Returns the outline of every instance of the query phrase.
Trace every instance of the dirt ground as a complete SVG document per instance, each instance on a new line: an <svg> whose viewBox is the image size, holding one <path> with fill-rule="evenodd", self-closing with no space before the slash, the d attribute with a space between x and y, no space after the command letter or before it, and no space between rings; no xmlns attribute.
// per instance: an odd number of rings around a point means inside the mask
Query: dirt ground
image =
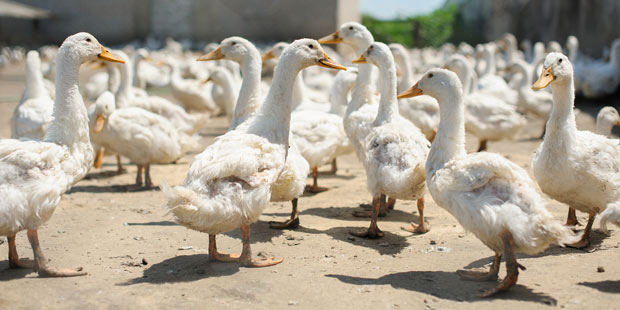
<svg viewBox="0 0 620 310"><path fill-rule="evenodd" d="M254 255L282 257L285 262L274 267L258 269L240 268L234 263L214 263L207 260L208 235L178 226L166 212L164 195L160 191L124 192L122 186L134 182L136 167L127 162L128 173L118 176L110 175L116 168L113 157L106 157L102 169L91 169L90 174L65 195L51 220L40 229L40 241L53 267L83 267L89 274L81 278L42 279L30 270L8 270L7 245L0 245L0 309L159 309L182 308L280 309L355 308L388 309L513 309L557 307L569 309L605 309L620 308L620 265L618 261L620 233L615 226L610 237L598 232L598 220L592 235L592 246L584 250L553 247L536 256L519 255L519 262L528 268L521 272L518 284L508 292L489 299L478 298L481 290L490 288L496 284L461 281L454 272L461 268L483 267L491 262L493 253L471 234L464 231L454 218L434 203L430 195L426 194L426 215L432 229L425 235L413 235L399 228L416 218L415 201L398 201L395 210L378 222L386 237L375 241L349 236L350 229L368 227L368 221L354 217L350 214L371 199L366 189L364 168L352 154L338 159L339 169L336 176L321 176L320 185L329 187L329 191L299 199L301 227L292 231L271 230L268 225L269 220L283 220L290 215L290 203L273 203L250 230ZM21 65L0 69L0 138L10 137L9 119L25 84ZM529 170L530 154L540 143L541 120L534 120L515 141L489 143L489 150L500 153ZM154 183L181 184L194 154L188 154L176 164L152 166ZM240 252L241 246L239 229L218 236L218 248L224 252ZM577 119L580 129L594 128L592 113L608 102L598 102L583 107ZM212 142L214 137L225 132L225 119L215 119L200 133L205 146ZM18 250L22 257L33 257L25 233L19 233L17 238ZM558 220L564 220L567 209L565 205L549 199L548 208ZM473 150L477 143L468 137L468 149ZM586 214L578 214L579 220L585 224ZM505 275L503 264L500 277Z"/></svg>

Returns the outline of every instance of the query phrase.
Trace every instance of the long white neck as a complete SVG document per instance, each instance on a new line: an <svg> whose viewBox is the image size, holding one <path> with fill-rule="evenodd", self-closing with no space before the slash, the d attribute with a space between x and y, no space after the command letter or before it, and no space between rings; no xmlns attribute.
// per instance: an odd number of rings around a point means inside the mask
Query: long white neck
<svg viewBox="0 0 620 310"><path fill-rule="evenodd" d="M261 69L262 63L260 53L254 48L249 50L249 53L243 60L240 65L243 78L238 98L235 107L229 130L233 130L254 115L261 105L261 92L260 88L261 74Z"/></svg>
<svg viewBox="0 0 620 310"><path fill-rule="evenodd" d="M398 102L396 98L397 93L397 84L396 69L393 61L379 68L380 79L379 82L379 90L381 95L377 117L373 123L373 126L378 126L390 122L399 115Z"/></svg>
<svg viewBox="0 0 620 310"><path fill-rule="evenodd" d="M47 130L44 141L68 146L72 153L78 150L90 150L92 156L92 148L90 144L88 118L87 111L78 87L78 76L81 63L77 56L66 49L61 48L58 52L56 70L55 96L53 112L53 119Z"/></svg>
<svg viewBox="0 0 620 310"><path fill-rule="evenodd" d="M347 86L346 81L337 79L336 80L331 89L330 94L330 101L331 105L329 113L341 116L344 116L348 102L348 94L350 90Z"/></svg>
<svg viewBox="0 0 620 310"><path fill-rule="evenodd" d="M399 59L400 59L399 64L400 70L402 74L400 80L398 84L397 90L399 93L404 91L413 85L413 73L411 63L409 56L406 54L400 56Z"/></svg>
<svg viewBox="0 0 620 310"><path fill-rule="evenodd" d="M519 82L519 89L530 89L531 81L531 76L528 71L528 69L523 63L519 62L514 62L513 64L515 65L521 75L521 78Z"/></svg>
<svg viewBox="0 0 620 310"><path fill-rule="evenodd" d="M574 90L573 78L571 76L568 81L564 81L563 83L555 82L551 83L553 99L552 111L546 126L546 132L544 137L544 141L557 141L556 138L566 142L562 147L569 147L577 130L574 112L573 108L575 95ZM549 144L550 147L556 147L548 143L544 143L544 145Z"/></svg>
<svg viewBox="0 0 620 310"><path fill-rule="evenodd" d="M473 84L477 84L477 78L475 75L473 67L467 63L463 63L462 70L456 70L455 72L462 84L465 95L469 94L475 91Z"/></svg>
<svg viewBox="0 0 620 310"><path fill-rule="evenodd" d="M495 54L490 50L486 49L483 53L484 58L486 65L486 66L481 76L482 77L495 74L496 70L495 59Z"/></svg>
<svg viewBox="0 0 620 310"><path fill-rule="evenodd" d="M138 70L140 62L144 59L142 57L136 54L136 55L134 58L134 60L132 68L133 74L133 78L131 82L133 86L140 87L140 84L138 80Z"/></svg>
<svg viewBox="0 0 620 310"><path fill-rule="evenodd" d="M307 96L305 86L303 79L303 74L298 74L296 80L294 84L293 93L293 100L294 108L295 108L300 105L307 100Z"/></svg>
<svg viewBox="0 0 620 310"><path fill-rule="evenodd" d="M22 94L21 103L29 99L43 97L50 97L48 92L44 85L42 73L40 69L40 60L36 59L32 59L28 58L26 65L26 85L24 90Z"/></svg>
<svg viewBox="0 0 620 310"><path fill-rule="evenodd" d="M108 90L113 93L116 93L120 87L120 70L114 65L108 65L107 67L108 79Z"/></svg>
<svg viewBox="0 0 620 310"><path fill-rule="evenodd" d="M120 82L118 90L115 95L116 108L120 109L129 107L134 98L133 89L132 87L133 75L131 63L130 64L128 60L124 65L120 65Z"/></svg>
<svg viewBox="0 0 620 310"><path fill-rule="evenodd" d="M437 134L432 144L426 164L427 177L431 177L437 169L442 168L449 160L466 156L465 145L465 128L464 105L463 101L462 90L454 86L447 89L438 96L436 98L440 104L440 122L438 127Z"/></svg>
<svg viewBox="0 0 620 310"><path fill-rule="evenodd" d="M289 141L290 121L292 109L292 93L296 77L303 68L293 59L282 57L276 66L272 83L265 101L260 107L255 117L253 117L247 132L252 133L267 138L272 143L288 145Z"/></svg>
<svg viewBox="0 0 620 310"><path fill-rule="evenodd" d="M224 71L220 77L213 81L222 89L223 98L224 96L226 103L230 103L231 107L225 107L227 115L231 115L233 109L232 106L234 103L235 96L235 92L232 75L227 72L229 71Z"/></svg>
<svg viewBox="0 0 620 310"><path fill-rule="evenodd" d="M349 105L347 107L346 116L357 110L364 104L370 103L374 90L372 83L372 74L373 66L369 64L359 64L358 69L358 74Z"/></svg>
<svg viewBox="0 0 620 310"><path fill-rule="evenodd" d="M570 62L574 64L577 60L578 54L578 46L577 46L574 44L570 44L567 46L568 50L568 55Z"/></svg>

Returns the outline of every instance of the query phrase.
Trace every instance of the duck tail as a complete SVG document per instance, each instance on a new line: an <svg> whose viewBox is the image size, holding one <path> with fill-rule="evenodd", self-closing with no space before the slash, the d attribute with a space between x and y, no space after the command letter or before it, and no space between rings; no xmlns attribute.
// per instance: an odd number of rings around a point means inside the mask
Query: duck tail
<svg viewBox="0 0 620 310"><path fill-rule="evenodd" d="M551 218L550 218L544 222L544 226L548 236L549 236L553 239L551 243L555 243L563 247L566 245L575 243L579 241L583 237L583 232L577 234L571 229L574 227L567 226L556 220Z"/></svg>
<svg viewBox="0 0 620 310"><path fill-rule="evenodd" d="M600 225L601 229L604 233L609 234L607 226L607 222L610 221L615 225L620 226L620 203L612 203L607 205L607 207L600 215Z"/></svg>
<svg viewBox="0 0 620 310"><path fill-rule="evenodd" d="M171 187L165 180L160 183L161 190L167 198L167 206L168 210L167 214L171 214L175 216L177 222L182 223L186 219L193 217L199 209L195 201L199 198L196 193L181 186Z"/></svg>
<svg viewBox="0 0 620 310"><path fill-rule="evenodd" d="M183 154L187 152L191 152L196 151L200 148L200 142L199 144L200 137L197 135L189 135L183 132L179 132L179 137L181 146L181 150Z"/></svg>

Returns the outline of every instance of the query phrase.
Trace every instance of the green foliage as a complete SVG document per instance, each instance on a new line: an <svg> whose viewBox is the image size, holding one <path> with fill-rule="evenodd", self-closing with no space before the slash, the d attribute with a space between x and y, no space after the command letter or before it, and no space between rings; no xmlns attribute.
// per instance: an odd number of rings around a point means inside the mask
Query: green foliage
<svg viewBox="0 0 620 310"><path fill-rule="evenodd" d="M362 22L371 32L374 36L375 40L388 43L400 43L406 46L412 47L414 46L425 47L429 46L434 47L438 47L449 40L452 37L455 20L458 10L457 5L451 5L438 9L427 15L420 15L412 17L385 21L376 19L371 16L365 15L362 18Z"/></svg>

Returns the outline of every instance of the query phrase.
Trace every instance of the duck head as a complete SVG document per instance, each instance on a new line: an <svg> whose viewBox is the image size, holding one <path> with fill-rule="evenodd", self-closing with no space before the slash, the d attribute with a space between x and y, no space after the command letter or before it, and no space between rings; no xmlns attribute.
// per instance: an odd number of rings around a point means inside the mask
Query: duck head
<svg viewBox="0 0 620 310"><path fill-rule="evenodd" d="M337 31L318 40L319 43L324 44L334 44L343 43L353 48L358 53L362 53L374 40L372 35L368 29L360 23L354 22L343 23L338 31Z"/></svg>
<svg viewBox="0 0 620 310"><path fill-rule="evenodd" d="M413 97L421 95L428 95L437 99L449 89L456 89L462 91L462 85L456 73L446 69L435 68L427 71L419 81L410 88L397 96L398 99ZM440 100L437 101L441 104Z"/></svg>
<svg viewBox="0 0 620 310"><path fill-rule="evenodd" d="M93 35L85 32L81 32L67 37L61 46L63 50L67 51L79 59L80 63L84 63L89 61L98 60L122 63L124 63L124 61L114 56L105 48L101 45Z"/></svg>
<svg viewBox="0 0 620 310"><path fill-rule="evenodd" d="M245 56L249 54L251 49L254 48L251 42L241 37L234 36L224 39L217 48L202 56L197 59L197 61L205 61L225 59L234 61L240 63L242 62Z"/></svg>
<svg viewBox="0 0 620 310"><path fill-rule="evenodd" d="M342 70L347 70L344 66L336 63L327 55L321 46L316 40L310 39L299 39L290 44L289 46L284 49L280 57L280 62L285 58L294 58L298 60L302 69L311 66L316 65L327 68Z"/></svg>
<svg viewBox="0 0 620 310"><path fill-rule="evenodd" d="M571 79L573 74L573 69L568 57L561 53L553 52L546 55L543 65L543 69L539 78L532 86L532 90L539 90L544 88L552 83L565 83Z"/></svg>
<svg viewBox="0 0 620 310"><path fill-rule="evenodd" d="M277 42L273 47L263 54L262 55L262 61L264 62L271 59L278 59L281 55L283 52L285 48L289 46L289 44L285 42Z"/></svg>
<svg viewBox="0 0 620 310"><path fill-rule="evenodd" d="M357 58L352 61L353 63L360 64L365 63L369 63L381 68L386 68L394 65L394 58L390 49L386 44L379 42L373 42L364 53Z"/></svg>

